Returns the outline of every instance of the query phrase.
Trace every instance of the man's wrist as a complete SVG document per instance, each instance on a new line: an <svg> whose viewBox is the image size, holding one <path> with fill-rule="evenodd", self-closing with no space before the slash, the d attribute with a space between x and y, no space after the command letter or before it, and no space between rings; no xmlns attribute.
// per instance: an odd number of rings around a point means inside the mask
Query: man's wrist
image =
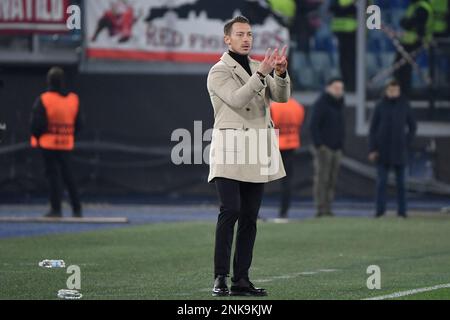
<svg viewBox="0 0 450 320"><path fill-rule="evenodd" d="M261 80L264 80L266 76L267 75L265 75L259 71L256 72L258 76Z"/></svg>

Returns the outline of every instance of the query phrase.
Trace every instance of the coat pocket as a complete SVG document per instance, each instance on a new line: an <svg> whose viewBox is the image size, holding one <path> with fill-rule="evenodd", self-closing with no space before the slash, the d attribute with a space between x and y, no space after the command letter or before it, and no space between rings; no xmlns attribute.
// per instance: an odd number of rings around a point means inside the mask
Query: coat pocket
<svg viewBox="0 0 450 320"><path fill-rule="evenodd" d="M244 129L244 125L242 122L232 121L223 121L225 122L218 123L215 127L217 129L221 129L219 130L226 129Z"/></svg>
<svg viewBox="0 0 450 320"><path fill-rule="evenodd" d="M213 137L214 138L217 149L223 152L239 152L243 149L244 137L244 124L241 122L225 121L215 125Z"/></svg>

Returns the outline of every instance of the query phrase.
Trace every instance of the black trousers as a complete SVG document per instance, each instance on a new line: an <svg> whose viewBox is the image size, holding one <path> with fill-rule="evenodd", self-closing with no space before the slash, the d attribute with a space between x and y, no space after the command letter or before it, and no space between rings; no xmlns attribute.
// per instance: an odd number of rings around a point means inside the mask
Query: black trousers
<svg viewBox="0 0 450 320"><path fill-rule="evenodd" d="M216 232L214 262L215 266L215 276L220 275L229 275L230 271L230 261L234 232L235 223L238 221L235 249L233 263L233 280L236 281L243 278L248 278L249 269L251 265L257 229L257 219L262 199L264 187L264 183L254 183L242 182L225 178L216 178L214 180L218 195L220 204L220 211L217 223Z"/></svg>
<svg viewBox="0 0 450 320"><path fill-rule="evenodd" d="M339 61L342 78L344 82L345 87L347 91L354 92L356 87L356 33L337 33L338 42L339 50Z"/></svg>
<svg viewBox="0 0 450 320"><path fill-rule="evenodd" d="M291 201L291 194L293 173L294 165L293 166L294 160L294 156L295 150L282 150L281 153L282 158L286 174L286 176L280 180L281 186L281 203L279 215L282 218L287 217L287 214L290 207Z"/></svg>
<svg viewBox="0 0 450 320"><path fill-rule="evenodd" d="M70 198L73 212L81 212L81 205L76 185L74 181L70 164L70 151L64 151L48 150L42 149L42 152L44 160L46 174L49 184L51 209L55 212L61 212L61 199L62 189L60 183L60 176L67 188Z"/></svg>

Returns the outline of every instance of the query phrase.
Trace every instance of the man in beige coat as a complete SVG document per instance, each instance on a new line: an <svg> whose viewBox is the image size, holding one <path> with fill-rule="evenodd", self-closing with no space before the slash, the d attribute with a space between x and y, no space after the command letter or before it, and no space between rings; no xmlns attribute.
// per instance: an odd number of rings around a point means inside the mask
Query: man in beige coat
<svg viewBox="0 0 450 320"><path fill-rule="evenodd" d="M213 296L235 295L254 296L267 296L265 289L255 288L249 279L249 270L252 260L253 247L255 242L257 218L262 198L264 183L285 177L285 173L278 146L278 142L270 116L270 101L287 102L290 96L290 81L287 71L286 47L279 53L278 48L274 50L268 49L262 63L251 59L247 56L251 50L253 37L250 22L245 17L239 16L227 22L224 27L224 40L229 49L211 69L208 76L207 85L214 110L215 119L210 152L210 173L207 181L215 183L220 203L220 209L216 229L214 264L214 280ZM238 223L235 252L233 262L233 272L232 285L229 291L226 279L229 275L231 251L236 220Z"/></svg>

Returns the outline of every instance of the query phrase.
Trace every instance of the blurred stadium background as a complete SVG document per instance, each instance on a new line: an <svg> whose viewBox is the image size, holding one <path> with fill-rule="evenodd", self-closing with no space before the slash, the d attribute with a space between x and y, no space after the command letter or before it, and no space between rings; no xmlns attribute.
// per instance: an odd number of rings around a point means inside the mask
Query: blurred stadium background
<svg viewBox="0 0 450 320"><path fill-rule="evenodd" d="M180 127L194 133L194 121L202 121L203 131L213 126L213 113L206 87L207 71L224 50L220 37L222 22L238 12L246 13L255 24L257 39L255 52L258 56L267 46L285 43L290 45L290 73L294 83L294 95L306 108L306 115L329 77L339 75L337 41L330 28L331 15L328 10L332 0L296 0L290 15L276 10L276 1L128 0L60 0L61 6L79 5L82 13L82 29L53 31L56 25L65 25L64 19L52 22L53 27L34 21L12 24L6 17L8 0L0 2L0 121L8 126L0 148L0 215L33 216L44 214L47 201L47 187L41 156L29 146L29 123L31 108L35 98L46 89L45 76L50 66L59 65L66 69L68 87L79 94L85 125L78 138L73 158L73 166L87 216L103 215L126 216L138 224L168 221L214 220L216 215L216 198L213 186L206 183L208 168L207 164L189 165L176 165L171 162L171 150L179 142L171 141L171 133ZM413 71L412 105L419 124L418 134L409 160L407 186L411 209L417 211L421 218L432 216L450 204L450 106L449 73L450 39L443 38L433 42L432 50L425 50L416 58L421 72ZM387 34L380 30L366 30L365 43L358 42L358 68L364 67L364 85L346 96L347 139L344 150L345 155L337 189L337 216L370 216L375 212L372 205L375 186L375 170L367 159L368 148L367 129L373 108L387 77L372 81L377 74L392 65L396 51ZM312 165L307 121L302 130L302 149L296 154L292 218L313 217L312 192ZM25 236L95 229L103 226L93 226L0 223L0 237ZM133 11L132 29L110 36L105 29L94 39L94 31L104 12L114 5L123 6ZM396 30L400 30L400 20L409 4L408 0L372 0L380 7L383 22ZM279 183L272 183L267 186L262 217L275 216L278 203ZM203 150L209 143L205 141L192 141L192 150ZM13 244L4 242L5 251L12 260ZM435 248L448 242L450 233L442 232L442 240ZM448 263L448 253L443 245L445 259L438 263ZM421 73L431 76L431 82L427 83ZM440 280L450 282L446 273ZM61 247L50 252L62 253ZM448 219L441 217L443 223L448 225ZM365 17L358 22L365 26ZM406 279L402 286L408 288ZM318 298L313 295L302 298Z"/></svg>

